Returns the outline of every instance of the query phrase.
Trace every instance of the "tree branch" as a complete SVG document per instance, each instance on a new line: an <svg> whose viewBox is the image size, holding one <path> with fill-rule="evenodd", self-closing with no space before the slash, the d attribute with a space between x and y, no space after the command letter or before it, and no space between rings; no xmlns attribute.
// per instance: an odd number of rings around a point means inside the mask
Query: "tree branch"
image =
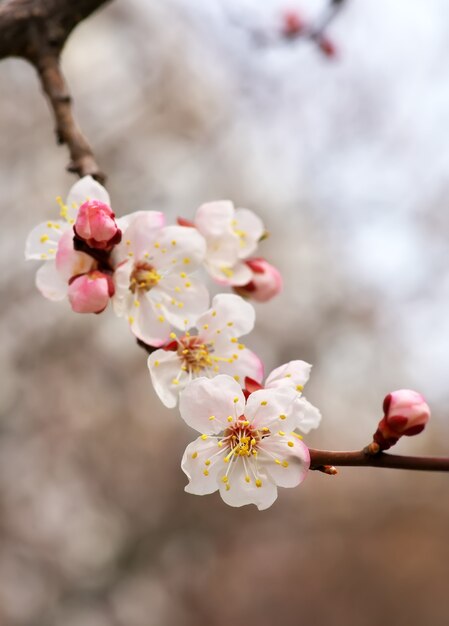
<svg viewBox="0 0 449 626"><path fill-rule="evenodd" d="M325 469L330 466L360 466L425 471L449 472L449 458L439 457L420 457L393 455L384 453L370 454L363 450L359 451L352 451L344 452L309 449L311 460L311 469L332 473Z"/></svg>
<svg viewBox="0 0 449 626"><path fill-rule="evenodd" d="M15 56L23 58L32 64L38 73L43 90L48 99L54 115L58 143L66 143L69 149L71 160L67 168L70 172L76 172L80 177L89 174L103 183L105 178L96 162L91 148L74 119L71 99L59 62L61 51L68 37L76 25L109 0L78 0L74 2L67 0L0 0L0 60L10 56Z"/></svg>

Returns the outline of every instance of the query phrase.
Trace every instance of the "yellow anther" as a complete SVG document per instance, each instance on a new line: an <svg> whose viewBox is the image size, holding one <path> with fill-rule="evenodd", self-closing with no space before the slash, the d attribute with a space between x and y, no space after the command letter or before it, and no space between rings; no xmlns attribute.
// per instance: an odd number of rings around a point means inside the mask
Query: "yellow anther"
<svg viewBox="0 0 449 626"><path fill-rule="evenodd" d="M184 307L184 303L182 302L178 302L177 306L179 307L177 308L182 308Z"/></svg>
<svg viewBox="0 0 449 626"><path fill-rule="evenodd" d="M175 241L177 240L172 240L171 243L172 246L175 246L177 242Z"/></svg>
<svg viewBox="0 0 449 626"><path fill-rule="evenodd" d="M206 461L205 459L205 465L208 466L212 463L211 462L208 458Z"/></svg>
<svg viewBox="0 0 449 626"><path fill-rule="evenodd" d="M154 363L154 366L157 367L161 364L160 363L157 359Z"/></svg>
<svg viewBox="0 0 449 626"><path fill-rule="evenodd" d="M204 330L208 330L209 326L208 324L204 324L203 327Z"/></svg>
<svg viewBox="0 0 449 626"><path fill-rule="evenodd" d="M205 468L203 472L204 476L208 476L209 475L209 471L206 469Z"/></svg>
<svg viewBox="0 0 449 626"><path fill-rule="evenodd" d="M139 307L140 305L140 304L139 300L135 299L137 300L134 300L134 305L135 307Z"/></svg>
<svg viewBox="0 0 449 626"><path fill-rule="evenodd" d="M224 275L229 278L231 278L232 277L234 273L232 269L225 267L221 267L221 270Z"/></svg>
<svg viewBox="0 0 449 626"><path fill-rule="evenodd" d="M286 419L286 415L285 414L281 414L280 416L279 414L279 419L284 420Z"/></svg>
<svg viewBox="0 0 449 626"><path fill-rule="evenodd" d="M304 387L301 385L297 385L296 387L296 391L301 392L302 392Z"/></svg>
<svg viewBox="0 0 449 626"><path fill-rule="evenodd" d="M178 286L177 286L174 288L175 292L179 293L181 292L181 288Z"/></svg>
<svg viewBox="0 0 449 626"><path fill-rule="evenodd" d="M236 354L233 354L232 356L233 360L236 360L240 357Z"/></svg>
<svg viewBox="0 0 449 626"><path fill-rule="evenodd" d="M181 279L182 277L183 279L187 277L187 274L185 272L181 272L180 275Z"/></svg>
<svg viewBox="0 0 449 626"><path fill-rule="evenodd" d="M292 432L291 435L299 439L299 440L303 440L303 436L295 432Z"/></svg>
<svg viewBox="0 0 449 626"><path fill-rule="evenodd" d="M174 385L178 385L179 384L179 380L176 378L175 377L172 381L173 386Z"/></svg>
<svg viewBox="0 0 449 626"><path fill-rule="evenodd" d="M193 454L191 455L192 459L196 459L198 456L198 452L194 451L196 452L191 453Z"/></svg>
<svg viewBox="0 0 449 626"><path fill-rule="evenodd" d="M128 256L131 257L135 256L134 255L134 254L131 250L129 253L128 251Z"/></svg>
<svg viewBox="0 0 449 626"><path fill-rule="evenodd" d="M234 360L232 357L226 360L227 362L232 364Z"/></svg>
<svg viewBox="0 0 449 626"><path fill-rule="evenodd" d="M149 256L150 256L148 252L145 252L143 256L145 257L143 258L149 258Z"/></svg>
<svg viewBox="0 0 449 626"><path fill-rule="evenodd" d="M221 479L223 483L227 483L228 482L228 478L226 475L221 478Z"/></svg>
<svg viewBox="0 0 449 626"><path fill-rule="evenodd" d="M251 444L253 447L256 443L256 439L254 438L252 438L250 444L251 442Z"/></svg>
<svg viewBox="0 0 449 626"><path fill-rule="evenodd" d="M131 324L135 323L134 322L134 317L132 316L128 316L128 322Z"/></svg>
<svg viewBox="0 0 449 626"><path fill-rule="evenodd" d="M243 344L239 344L238 347L239 350L241 350L245 349L245 345Z"/></svg>
<svg viewBox="0 0 449 626"><path fill-rule="evenodd" d="M290 374L286 374L285 377L287 378L291 378L292 376L292 374L288 373Z"/></svg>
<svg viewBox="0 0 449 626"><path fill-rule="evenodd" d="M234 381L235 379L238 383L240 380L240 376L238 375L234 375Z"/></svg>
<svg viewBox="0 0 449 626"><path fill-rule="evenodd" d="M46 234L45 234L40 237L40 241L41 243L45 243L49 238L50 237Z"/></svg>
<svg viewBox="0 0 449 626"><path fill-rule="evenodd" d="M185 285L186 288L190 288L191 287L191 283L190 282L186 282Z"/></svg>
<svg viewBox="0 0 449 626"><path fill-rule="evenodd" d="M222 446L223 448L223 443L220 439L220 442L219 440L217 446L221 448Z"/></svg>
<svg viewBox="0 0 449 626"><path fill-rule="evenodd" d="M233 343L238 343L238 338L234 337L229 340Z"/></svg>
<svg viewBox="0 0 449 626"><path fill-rule="evenodd" d="M228 422L232 422L233 421L233 417L232 416L228 416L227 419Z"/></svg>
<svg viewBox="0 0 449 626"><path fill-rule="evenodd" d="M207 434L202 434L201 437L202 440L207 440L208 436Z"/></svg>
<svg viewBox="0 0 449 626"><path fill-rule="evenodd" d="M269 428L265 426L266 427L262 427L262 432L266 433L270 432Z"/></svg>
<svg viewBox="0 0 449 626"><path fill-rule="evenodd" d="M210 421L212 421L216 419L214 415L211 415L209 418Z"/></svg>
<svg viewBox="0 0 449 626"><path fill-rule="evenodd" d="M172 339L177 339L177 335L173 332L171 332L169 336Z"/></svg>
<svg viewBox="0 0 449 626"><path fill-rule="evenodd" d="M230 486L228 482L225 486L226 491L229 491L230 490Z"/></svg>
<svg viewBox="0 0 449 626"><path fill-rule="evenodd" d="M290 441L288 441L287 444L289 447L293 447L294 446L294 442Z"/></svg>
<svg viewBox="0 0 449 626"><path fill-rule="evenodd" d="M242 421L240 422L242 426L246 426L245 427L249 425L249 421L247 420Z"/></svg>
<svg viewBox="0 0 449 626"><path fill-rule="evenodd" d="M239 398L237 397L236 396L233 400L234 404L235 403L239 402Z"/></svg>
<svg viewBox="0 0 449 626"><path fill-rule="evenodd" d="M220 366L216 365L213 367L213 371L215 372L219 372L219 367Z"/></svg>
<svg viewBox="0 0 449 626"><path fill-rule="evenodd" d="M162 248L161 251L164 255L167 251L167 249L166 248Z"/></svg>
<svg viewBox="0 0 449 626"><path fill-rule="evenodd" d="M278 434L281 436L285 436L285 432L280 430L279 432L278 430Z"/></svg>
<svg viewBox="0 0 449 626"><path fill-rule="evenodd" d="M231 321L232 322L228 322L227 325L228 327L232 327L233 326L233 322Z"/></svg>
<svg viewBox="0 0 449 626"><path fill-rule="evenodd" d="M185 334L186 337L190 337L191 336L189 331L186 331Z"/></svg>
<svg viewBox="0 0 449 626"><path fill-rule="evenodd" d="M256 482L255 480L256 487L260 488L262 486L262 482L261 479L256 479Z"/></svg>
<svg viewBox="0 0 449 626"><path fill-rule="evenodd" d="M162 323L163 322L165 321L165 317L163 315L159 315L161 316L158 316L158 321Z"/></svg>
<svg viewBox="0 0 449 626"><path fill-rule="evenodd" d="M40 258L43 260L47 259L48 257L45 253L41 253Z"/></svg>
<svg viewBox="0 0 449 626"><path fill-rule="evenodd" d="M250 476L246 475L245 477L245 481L248 483L250 483L251 479Z"/></svg>
<svg viewBox="0 0 449 626"><path fill-rule="evenodd" d="M130 245L131 243L132 242L128 239L127 241L126 239L126 245Z"/></svg>
<svg viewBox="0 0 449 626"><path fill-rule="evenodd" d="M190 258L187 257L183 259L183 263L187 265L190 264L191 260L190 262Z"/></svg>
<svg viewBox="0 0 449 626"><path fill-rule="evenodd" d="M285 459L283 462L282 460L282 465L285 469L286 468L290 465L289 464Z"/></svg>
<svg viewBox="0 0 449 626"><path fill-rule="evenodd" d="M156 242L155 241L154 246L156 249L160 248L160 243Z"/></svg>
<svg viewBox="0 0 449 626"><path fill-rule="evenodd" d="M261 406L265 406L267 405L267 401L261 401Z"/></svg>
<svg viewBox="0 0 449 626"><path fill-rule="evenodd" d="M211 313L214 318L217 314L216 311L212 311L212 313Z"/></svg>
<svg viewBox="0 0 449 626"><path fill-rule="evenodd" d="M275 463L278 465L281 465L281 461L279 459L275 459Z"/></svg>

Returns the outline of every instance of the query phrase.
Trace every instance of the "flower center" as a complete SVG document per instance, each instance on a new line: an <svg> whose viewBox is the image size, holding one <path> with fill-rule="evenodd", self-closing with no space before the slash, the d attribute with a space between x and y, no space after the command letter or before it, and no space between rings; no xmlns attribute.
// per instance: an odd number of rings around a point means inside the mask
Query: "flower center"
<svg viewBox="0 0 449 626"><path fill-rule="evenodd" d="M251 456L257 456L257 447L260 441L265 437L270 435L270 431L267 427L257 430L242 416L234 425L225 430L224 436L227 440L230 447L230 451L226 458L229 460L234 456L248 457Z"/></svg>
<svg viewBox="0 0 449 626"><path fill-rule="evenodd" d="M130 277L130 284L129 288L133 294L134 293L139 290L145 291L149 291L158 284L162 277L156 270L154 267L147 263L136 263Z"/></svg>
<svg viewBox="0 0 449 626"><path fill-rule="evenodd" d="M200 338L196 336L191 337L187 335L178 339L178 354L183 360L184 366L186 370L195 374L196 374L209 367L213 366L213 363L208 345L204 343L202 343Z"/></svg>

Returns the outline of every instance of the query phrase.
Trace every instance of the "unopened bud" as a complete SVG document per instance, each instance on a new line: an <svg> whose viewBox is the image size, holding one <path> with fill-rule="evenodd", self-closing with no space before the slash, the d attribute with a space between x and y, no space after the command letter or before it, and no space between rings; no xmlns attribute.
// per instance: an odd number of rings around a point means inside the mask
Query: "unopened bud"
<svg viewBox="0 0 449 626"><path fill-rule="evenodd" d="M321 35L317 41L319 47L323 54L330 58L336 57L337 53L337 49L335 45L331 39L324 35Z"/></svg>
<svg viewBox="0 0 449 626"><path fill-rule="evenodd" d="M114 293L114 287L113 282L110 276L99 271L95 270L88 273L76 276L69 281L68 296L73 311L80 313L101 313L106 307L110 298Z"/></svg>
<svg viewBox="0 0 449 626"><path fill-rule="evenodd" d="M430 408L421 394L411 390L402 389L388 394L384 400L383 406L384 416L378 425L378 429L373 438L375 442L379 444L380 448L384 450L395 444L401 436L411 436L416 435L423 431L430 417Z"/></svg>
<svg viewBox="0 0 449 626"><path fill-rule="evenodd" d="M254 258L245 261L246 265L252 270L252 279L245 285L233 288L241 296L253 299L260 302L266 302L281 292L283 283L281 275L278 270L262 258Z"/></svg>
<svg viewBox="0 0 449 626"><path fill-rule="evenodd" d="M283 15L282 33L284 37L292 38L298 36L304 31L305 25L298 12L292 10L286 11Z"/></svg>
<svg viewBox="0 0 449 626"><path fill-rule="evenodd" d="M89 200L82 204L78 212L74 227L75 234L92 248L104 250L111 248L121 240L121 232L115 220L115 215L108 205L97 200Z"/></svg>

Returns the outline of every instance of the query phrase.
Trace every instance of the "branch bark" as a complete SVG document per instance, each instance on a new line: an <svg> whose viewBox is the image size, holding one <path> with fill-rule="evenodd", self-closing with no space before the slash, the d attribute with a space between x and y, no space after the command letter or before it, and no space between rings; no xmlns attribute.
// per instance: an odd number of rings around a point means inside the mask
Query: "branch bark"
<svg viewBox="0 0 449 626"><path fill-rule="evenodd" d="M311 460L311 469L331 473L324 468L331 466L361 466L423 471L449 472L449 458L440 457L419 457L394 455L381 452L377 454L368 454L365 450L357 451L329 451L325 450L309 449Z"/></svg>
<svg viewBox="0 0 449 626"><path fill-rule="evenodd" d="M67 169L72 172L76 172L80 177L89 174L103 183L105 178L96 162L91 148L76 122L73 114L72 103L68 88L60 67L60 54L67 39L76 25L109 0L77 0L73 3L69 0L0 0L0 60L12 56L20 57L31 63L36 69L44 92L47 97L55 119L57 142L67 144L71 159Z"/></svg>

